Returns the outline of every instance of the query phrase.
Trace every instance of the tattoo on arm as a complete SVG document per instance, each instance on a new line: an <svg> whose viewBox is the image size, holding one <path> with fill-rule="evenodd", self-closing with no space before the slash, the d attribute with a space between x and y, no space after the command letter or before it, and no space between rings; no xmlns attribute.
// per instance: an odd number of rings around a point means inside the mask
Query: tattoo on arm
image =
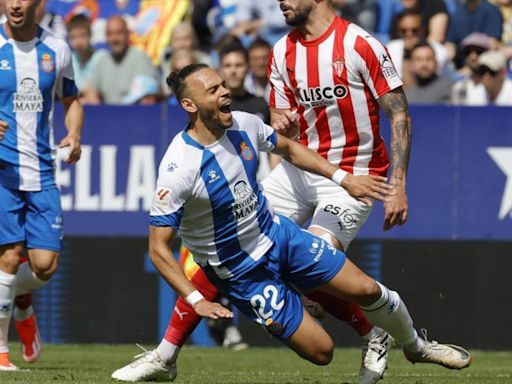
<svg viewBox="0 0 512 384"><path fill-rule="evenodd" d="M402 89L399 88L382 96L378 101L391 122L392 139L391 140L391 154L393 169L392 178L397 182L403 182L405 178L407 170L410 152L411 134L411 126L408 111L408 103Z"/></svg>

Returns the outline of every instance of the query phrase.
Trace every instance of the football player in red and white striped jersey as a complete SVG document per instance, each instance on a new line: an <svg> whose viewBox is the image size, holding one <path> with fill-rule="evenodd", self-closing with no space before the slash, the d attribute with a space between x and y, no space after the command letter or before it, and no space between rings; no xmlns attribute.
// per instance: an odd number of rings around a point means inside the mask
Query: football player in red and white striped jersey
<svg viewBox="0 0 512 384"><path fill-rule="evenodd" d="M395 194L383 200L386 214L384 228L388 230L407 221L408 204L405 186L411 131L406 98L402 90L402 82L384 46L362 28L336 16L330 0L279 0L280 6L288 24L297 27L276 43L272 52L268 72L270 86L268 100L273 120L287 115L291 124L281 126L281 132L297 138L299 142L320 154L345 172L343 189L313 175L299 171L286 162L282 162L262 184L274 209L301 224L311 219L309 230L329 241L338 248L345 251L370 213L372 202L368 202L368 198L380 199L379 189L363 197L354 194L357 185L364 180L364 175L386 176L389 166L387 151L379 131L379 106L384 109L391 121L392 129L391 153L393 166L389 181L395 188ZM328 311L351 325L368 344L363 349L363 359L359 379L359 383L374 383L382 377L387 364L387 352L391 345L389 336L378 328L372 326L358 306L350 306L331 296L315 292L307 296L319 302Z"/></svg>

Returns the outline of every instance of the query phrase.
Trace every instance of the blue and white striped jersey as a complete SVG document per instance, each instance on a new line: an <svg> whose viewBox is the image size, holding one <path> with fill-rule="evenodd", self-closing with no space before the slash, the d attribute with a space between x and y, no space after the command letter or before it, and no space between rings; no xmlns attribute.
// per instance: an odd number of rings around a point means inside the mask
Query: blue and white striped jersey
<svg viewBox="0 0 512 384"><path fill-rule="evenodd" d="M4 24L0 24L0 119L9 123L6 135L0 142L0 182L8 188L26 191L38 191L55 185L55 168L54 164L55 152L52 121L55 95L62 97L75 96L77 92L73 78L71 53L66 43L42 28L38 28L38 36L31 41L19 42L9 38L4 29Z"/></svg>
<svg viewBox="0 0 512 384"><path fill-rule="evenodd" d="M241 274L253 268L260 259L273 245L276 234L276 227L273 213L256 180L259 151L267 152L273 149L276 143L276 135L272 128L266 125L256 116L242 112L233 112L233 124L217 142L207 146L203 146L192 139L185 130L177 135L170 144L160 164L156 191L151 211L151 225L178 229L185 246L191 250L197 263L202 266L210 265L221 279Z"/></svg>

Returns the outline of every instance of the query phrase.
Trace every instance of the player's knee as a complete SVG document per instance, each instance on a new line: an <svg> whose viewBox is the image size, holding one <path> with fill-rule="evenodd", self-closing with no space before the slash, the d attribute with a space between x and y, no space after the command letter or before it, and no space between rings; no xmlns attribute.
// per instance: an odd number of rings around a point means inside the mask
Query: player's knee
<svg viewBox="0 0 512 384"><path fill-rule="evenodd" d="M45 281L50 279L51 276L57 271L58 261L59 256L58 253L53 252L47 254L43 257L36 257L31 260L31 267L35 275L40 279Z"/></svg>
<svg viewBox="0 0 512 384"><path fill-rule="evenodd" d="M332 341L328 342L330 343L324 343L321 347L317 349L313 355L310 360L313 363L317 365L327 365L332 361L333 355L334 345Z"/></svg>
<svg viewBox="0 0 512 384"><path fill-rule="evenodd" d="M23 252L23 246L20 242L15 244L11 244L5 245L0 247L0 264L3 270L7 271L10 273L15 273L17 267L20 263Z"/></svg>
<svg viewBox="0 0 512 384"><path fill-rule="evenodd" d="M381 294L380 289L376 281L368 277L369 278L362 279L359 283L358 295L361 299L361 302L359 304L365 305L369 305L369 303L372 303L379 299Z"/></svg>

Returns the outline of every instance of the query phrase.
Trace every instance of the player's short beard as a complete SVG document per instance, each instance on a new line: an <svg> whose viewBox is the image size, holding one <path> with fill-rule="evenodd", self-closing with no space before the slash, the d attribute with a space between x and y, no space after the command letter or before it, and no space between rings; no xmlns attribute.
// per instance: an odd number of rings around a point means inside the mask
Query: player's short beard
<svg viewBox="0 0 512 384"><path fill-rule="evenodd" d="M301 13L296 12L294 17L292 18L286 18L286 23L291 26L295 27L299 27L306 24L308 12L299 12Z"/></svg>

